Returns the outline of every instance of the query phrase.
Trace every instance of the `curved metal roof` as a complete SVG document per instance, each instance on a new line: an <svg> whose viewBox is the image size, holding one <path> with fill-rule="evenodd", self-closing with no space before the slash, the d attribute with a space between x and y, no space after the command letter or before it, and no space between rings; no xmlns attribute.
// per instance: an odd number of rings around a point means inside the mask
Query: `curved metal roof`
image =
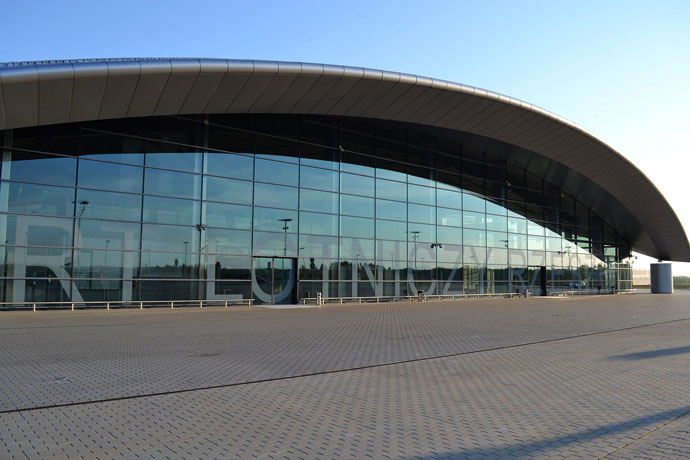
<svg viewBox="0 0 690 460"><path fill-rule="evenodd" d="M540 108L510 97L464 85L425 77L371 69L309 63L211 59L132 58L6 63L0 65L0 130L33 126L106 119L187 114L220 113L285 113L361 117L411 123L470 133L495 139L544 156L576 172L607 192L605 201L594 192L582 199L607 220L608 210L617 214L615 225L637 251L664 260L690 261L690 246L681 224L671 207L647 177L630 162L602 141L571 122Z"/></svg>

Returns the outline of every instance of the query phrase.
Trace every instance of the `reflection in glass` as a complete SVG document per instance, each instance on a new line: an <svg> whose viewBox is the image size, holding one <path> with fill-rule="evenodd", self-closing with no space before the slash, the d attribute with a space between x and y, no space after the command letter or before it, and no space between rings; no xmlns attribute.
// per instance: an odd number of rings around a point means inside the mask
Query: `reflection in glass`
<svg viewBox="0 0 690 460"><path fill-rule="evenodd" d="M202 252L224 254L250 254L251 249L252 233L248 231L209 228L202 232Z"/></svg>
<svg viewBox="0 0 690 460"><path fill-rule="evenodd" d="M142 249L149 251L191 252L198 252L199 248L199 231L194 227L188 227L165 225L160 225L144 224L142 230Z"/></svg>
<svg viewBox="0 0 690 460"><path fill-rule="evenodd" d="M417 222L421 223L432 224L432 225L436 223L436 208L432 206L428 206L415 204L408 204L408 220L412 222Z"/></svg>
<svg viewBox="0 0 690 460"><path fill-rule="evenodd" d="M334 192L337 192L339 187L339 175L337 171L333 171L309 167L303 166L300 169L300 186Z"/></svg>
<svg viewBox="0 0 690 460"><path fill-rule="evenodd" d="M203 209L204 217L202 221L207 225L212 227L216 227L240 229L251 229L252 219L252 207L248 206L208 202L203 202Z"/></svg>
<svg viewBox="0 0 690 460"><path fill-rule="evenodd" d="M341 216L340 221L340 233L342 236L363 238L374 238L374 220L372 219L361 218L355 217Z"/></svg>
<svg viewBox="0 0 690 460"><path fill-rule="evenodd" d="M146 153L146 166L191 172L201 172L202 154L195 152L188 153ZM150 150L163 151L178 148L175 146L169 146L163 143L156 143L151 142L146 146Z"/></svg>
<svg viewBox="0 0 690 460"><path fill-rule="evenodd" d="M297 237L293 234L258 232L254 232L253 239L253 253L256 255L281 256L297 256Z"/></svg>
<svg viewBox="0 0 690 460"><path fill-rule="evenodd" d="M436 203L436 198L435 200L436 190L432 188L415 185L411 185L411 183L408 187L408 201L411 203L416 203L434 206Z"/></svg>
<svg viewBox="0 0 690 460"><path fill-rule="evenodd" d="M346 193L368 196L374 196L374 179L372 178L353 174L341 173L340 179L341 181L341 192Z"/></svg>
<svg viewBox="0 0 690 460"><path fill-rule="evenodd" d="M134 223L90 220L86 219L82 219L77 221L77 234L75 238L75 247L95 249L126 250L138 250L140 237L140 223Z"/></svg>
<svg viewBox="0 0 690 460"><path fill-rule="evenodd" d="M13 152L11 162L8 167L9 173L5 172L3 178L19 181L33 182L57 185L71 186L75 185L76 166L77 162L76 159L70 158L53 157L24 152Z"/></svg>
<svg viewBox="0 0 690 460"><path fill-rule="evenodd" d="M298 189L296 188L274 185L258 183L254 183L254 204L261 206L272 206L291 209L297 208L298 202Z"/></svg>
<svg viewBox="0 0 690 460"><path fill-rule="evenodd" d="M438 189L437 192L438 206L450 208L461 209L462 207L462 194L458 192L440 189Z"/></svg>
<svg viewBox="0 0 690 460"><path fill-rule="evenodd" d="M5 211L21 213L50 215L63 216L72 216L74 211L74 189L70 188L57 187L29 184L3 182L0 186L0 196L7 197L0 205L0 211Z"/></svg>
<svg viewBox="0 0 690 460"><path fill-rule="evenodd" d="M292 164L261 159L257 158L255 161L255 180L280 184L298 186L299 170L299 166Z"/></svg>
<svg viewBox="0 0 690 460"><path fill-rule="evenodd" d="M143 219L146 222L167 224L190 225L195 225L199 222L200 216L200 203L197 201L183 200L181 199L144 196Z"/></svg>
<svg viewBox="0 0 690 460"><path fill-rule="evenodd" d="M299 235L299 252L300 256L331 258L338 258L338 237L333 237L310 235Z"/></svg>
<svg viewBox="0 0 690 460"><path fill-rule="evenodd" d="M407 217L407 213L406 204L402 202L382 200L378 199L376 201L376 217L382 219L399 220L404 221Z"/></svg>
<svg viewBox="0 0 690 460"><path fill-rule="evenodd" d="M407 240L407 224L404 222L399 222L383 220L376 220L376 237L380 239L399 240Z"/></svg>
<svg viewBox="0 0 690 460"><path fill-rule="evenodd" d="M332 213L337 214L338 212L338 194L302 189L300 192L300 209L303 210Z"/></svg>
<svg viewBox="0 0 690 460"><path fill-rule="evenodd" d="M296 233L298 228L298 216L297 211L255 207L254 210L254 230L273 231L281 231L289 233Z"/></svg>
<svg viewBox="0 0 690 460"><path fill-rule="evenodd" d="M253 180L253 165L254 159L249 156L240 155L228 153L216 153L210 152L206 154L206 173L214 175L240 179Z"/></svg>
<svg viewBox="0 0 690 460"><path fill-rule="evenodd" d="M142 185L143 169L139 167L87 160L82 159L79 162L78 186L83 187L124 192L142 193Z"/></svg>
<svg viewBox="0 0 690 460"><path fill-rule="evenodd" d="M219 201L251 205L252 203L252 195L253 183L249 182L208 176L204 178L204 200Z"/></svg>
<svg viewBox="0 0 690 460"><path fill-rule="evenodd" d="M341 214L365 217L374 217L374 200L375 199L349 195L341 195Z"/></svg>
<svg viewBox="0 0 690 460"><path fill-rule="evenodd" d="M141 215L142 197L139 195L77 189L77 217L103 219L141 221Z"/></svg>
<svg viewBox="0 0 690 460"><path fill-rule="evenodd" d="M149 194L164 195L184 198L199 199L201 191L201 176L193 174L153 169L146 169L144 187L144 193Z"/></svg>
<svg viewBox="0 0 690 460"><path fill-rule="evenodd" d="M407 185L404 183L380 179L376 179L376 197L393 200L406 201L407 197Z"/></svg>
<svg viewBox="0 0 690 460"><path fill-rule="evenodd" d="M307 212L300 212L300 233L317 234L338 236L338 216L333 214L323 214Z"/></svg>

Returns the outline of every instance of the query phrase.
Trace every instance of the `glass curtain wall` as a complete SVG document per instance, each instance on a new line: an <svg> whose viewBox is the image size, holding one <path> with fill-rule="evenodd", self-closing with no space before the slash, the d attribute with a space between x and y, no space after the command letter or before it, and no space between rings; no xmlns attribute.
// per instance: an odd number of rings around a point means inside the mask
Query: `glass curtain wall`
<svg viewBox="0 0 690 460"><path fill-rule="evenodd" d="M324 296L354 296L443 294L559 291L577 289L612 290L630 287L630 247L613 228L572 196L525 170L472 147L410 130L393 128L366 120L288 116L243 115L188 118L156 118L110 121L22 129L1 133L0 206L1 252L0 301L9 302L255 298L259 302L290 302L322 292Z"/></svg>

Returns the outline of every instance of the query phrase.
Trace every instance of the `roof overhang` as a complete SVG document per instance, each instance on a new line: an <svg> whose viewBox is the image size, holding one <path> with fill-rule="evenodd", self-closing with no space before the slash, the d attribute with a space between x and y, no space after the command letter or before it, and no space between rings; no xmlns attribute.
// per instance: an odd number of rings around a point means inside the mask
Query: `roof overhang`
<svg viewBox="0 0 690 460"><path fill-rule="evenodd" d="M164 59L152 58L54 61L0 64L0 130L26 127L106 119L189 114L246 113L301 114L360 117L409 123L474 134L497 140L543 156L584 178L614 199L602 204L598 193L584 193L577 199L601 212L615 205L617 229L631 242L634 250L664 260L690 261L690 246L680 221L660 192L638 168L606 144L572 122L523 101L469 86L425 77L363 68L305 63L210 59Z"/></svg>

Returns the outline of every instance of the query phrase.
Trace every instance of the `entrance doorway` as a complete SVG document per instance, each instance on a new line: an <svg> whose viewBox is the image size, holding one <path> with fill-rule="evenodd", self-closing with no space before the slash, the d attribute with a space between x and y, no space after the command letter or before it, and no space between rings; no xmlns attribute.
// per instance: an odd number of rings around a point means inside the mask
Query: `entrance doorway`
<svg viewBox="0 0 690 460"><path fill-rule="evenodd" d="M528 269L529 289L534 295L547 296L547 271L545 266L538 267L534 266L530 266Z"/></svg>
<svg viewBox="0 0 690 460"><path fill-rule="evenodd" d="M297 304L297 262L296 258L273 256L271 257L254 257L252 260L252 289L254 296L255 304Z"/></svg>

